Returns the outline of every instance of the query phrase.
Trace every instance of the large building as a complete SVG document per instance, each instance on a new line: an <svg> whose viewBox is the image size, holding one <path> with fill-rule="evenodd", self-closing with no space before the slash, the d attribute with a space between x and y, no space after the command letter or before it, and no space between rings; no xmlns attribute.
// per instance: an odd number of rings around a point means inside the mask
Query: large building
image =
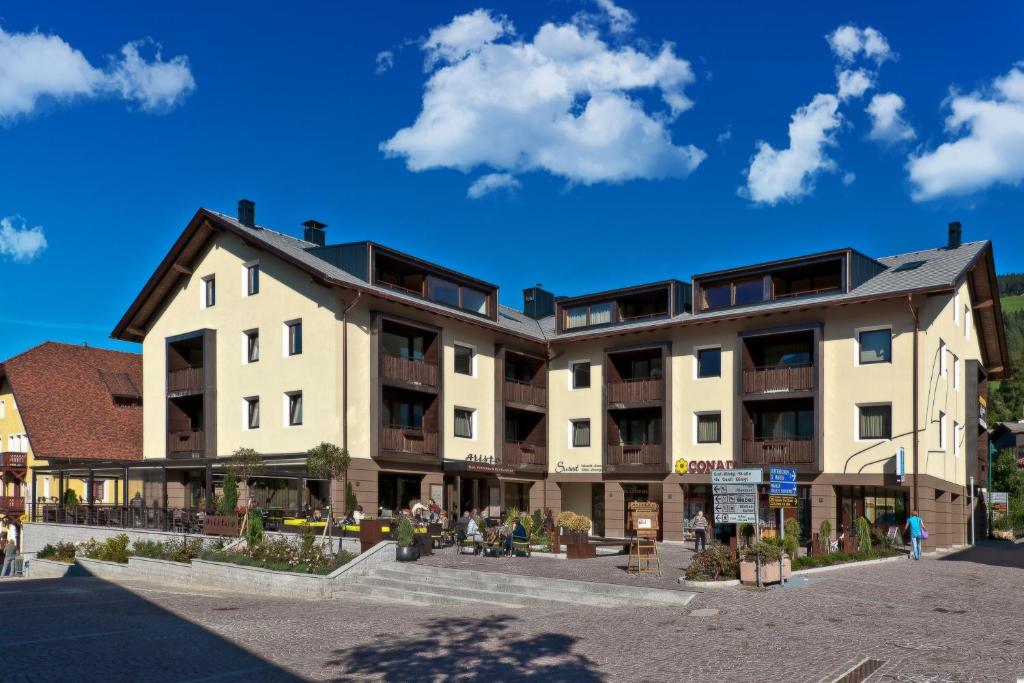
<svg viewBox="0 0 1024 683"><path fill-rule="evenodd" d="M660 502L665 540L681 539L684 519L711 507L711 469L788 465L799 470L799 506L792 511L807 532L826 519L842 530L862 515L879 525L895 523L916 506L933 531L929 544L943 546L964 542L975 484L987 480L984 412L987 381L1006 378L1009 371L990 242L961 242L959 224L951 224L941 247L876 259L849 248L591 294L558 298L538 286L523 291L522 311L500 305L497 286L370 241L327 245L324 224L308 220L301 239L256 225L254 203L242 200L236 217L199 209L115 329L113 337L142 343L144 363L144 454L168 472L169 497L184 501L188 485L215 490L223 457L244 446L266 456L265 505L291 510L326 497L321 485L304 477L302 453L322 440L345 446L352 454L351 486L358 503L371 513L386 513L421 497L432 497L449 509L569 509L592 516L596 535L623 536L626 504L636 499ZM906 475L897 473L899 450L903 449Z"/></svg>

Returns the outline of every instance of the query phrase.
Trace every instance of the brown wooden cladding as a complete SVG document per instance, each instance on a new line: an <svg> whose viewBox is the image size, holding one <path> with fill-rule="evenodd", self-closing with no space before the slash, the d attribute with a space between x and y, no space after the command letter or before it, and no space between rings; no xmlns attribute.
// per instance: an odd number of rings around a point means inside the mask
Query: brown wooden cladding
<svg viewBox="0 0 1024 683"><path fill-rule="evenodd" d="M3 510L7 512L24 511L25 507L25 500L24 496L0 496L0 510Z"/></svg>
<svg viewBox="0 0 1024 683"><path fill-rule="evenodd" d="M437 365L422 361L409 359L402 356L381 352L381 371L384 378L435 387L439 386L439 373Z"/></svg>
<svg viewBox="0 0 1024 683"><path fill-rule="evenodd" d="M525 442L505 442L503 445L503 454L502 463L508 465L531 465L546 466L547 462L546 446L542 444L537 444Z"/></svg>
<svg viewBox="0 0 1024 683"><path fill-rule="evenodd" d="M741 461L742 465L813 465L817 463L814 439L801 440L791 439L743 439L742 444Z"/></svg>
<svg viewBox="0 0 1024 683"><path fill-rule="evenodd" d="M190 431L171 431L168 435L168 453L186 453L203 452L204 444L204 431Z"/></svg>
<svg viewBox="0 0 1024 683"><path fill-rule="evenodd" d="M742 371L743 393L754 394L793 391L802 391L814 389L814 375L815 369L813 365L799 367L785 366L746 368Z"/></svg>
<svg viewBox="0 0 1024 683"><path fill-rule="evenodd" d="M381 431L381 450L386 451L430 455L436 455L438 451L438 432L432 431L404 428L383 427Z"/></svg>
<svg viewBox="0 0 1024 683"><path fill-rule="evenodd" d="M540 386L506 378L504 382L503 392L504 400L508 402L541 407L546 407L546 387Z"/></svg>
<svg viewBox="0 0 1024 683"><path fill-rule="evenodd" d="M27 466L27 455L23 452L5 452L0 454L0 467L11 468L23 468Z"/></svg>
<svg viewBox="0 0 1024 683"><path fill-rule="evenodd" d="M664 466L665 462L664 448L663 444L607 444L607 464L611 466L628 465L643 465Z"/></svg>
<svg viewBox="0 0 1024 683"><path fill-rule="evenodd" d="M607 383L607 399L609 403L636 403L662 400L664 389L664 379L643 378L641 379L629 379Z"/></svg>
<svg viewBox="0 0 1024 683"><path fill-rule="evenodd" d="M205 385L204 367L185 367L187 368L169 370L167 376L167 392L190 391L202 391Z"/></svg>

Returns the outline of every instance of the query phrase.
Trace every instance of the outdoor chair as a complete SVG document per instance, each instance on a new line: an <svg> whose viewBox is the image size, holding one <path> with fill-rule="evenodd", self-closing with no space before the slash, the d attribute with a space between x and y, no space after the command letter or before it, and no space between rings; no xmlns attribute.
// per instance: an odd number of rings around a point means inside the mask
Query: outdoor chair
<svg viewBox="0 0 1024 683"><path fill-rule="evenodd" d="M483 545L483 555L493 554L495 558L502 556L504 553L504 539L498 534L494 534L489 538L485 538Z"/></svg>
<svg viewBox="0 0 1024 683"><path fill-rule="evenodd" d="M438 549L443 546L443 538L444 538L442 526L438 523L427 524L427 532L431 541L433 548Z"/></svg>
<svg viewBox="0 0 1024 683"><path fill-rule="evenodd" d="M530 557L531 551L530 543L528 538L517 537L513 537L512 544L512 555L523 554L527 557Z"/></svg>
<svg viewBox="0 0 1024 683"><path fill-rule="evenodd" d="M846 534L844 533L838 536L834 541L829 541L829 553L838 552L841 546L843 540Z"/></svg>
<svg viewBox="0 0 1024 683"><path fill-rule="evenodd" d="M457 542L453 547L457 549L458 554L463 554L464 549L470 549L473 554L476 554L479 547L479 542L466 538L465 528L460 528L457 533Z"/></svg>

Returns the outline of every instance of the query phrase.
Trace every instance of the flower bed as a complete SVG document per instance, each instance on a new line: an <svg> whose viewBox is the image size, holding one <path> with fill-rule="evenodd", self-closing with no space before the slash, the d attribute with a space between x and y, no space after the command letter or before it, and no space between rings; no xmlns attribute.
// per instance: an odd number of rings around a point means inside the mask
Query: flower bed
<svg viewBox="0 0 1024 683"><path fill-rule="evenodd" d="M831 553L827 555L797 557L792 564L795 571L799 570L872 560L881 559L903 555L903 552L892 547L876 546L870 552L860 551L849 553L840 551Z"/></svg>
<svg viewBox="0 0 1024 683"><path fill-rule="evenodd" d="M74 563L76 555L76 548L75 544L68 542L60 542L55 545L47 544L35 556L39 559L50 560L70 564Z"/></svg>
<svg viewBox="0 0 1024 683"><path fill-rule="evenodd" d="M266 539L259 543L239 550L226 551L221 549L203 552L200 559L216 562L227 563L272 570L321 575L329 574L358 556L343 550L334 557L328 557L315 544L316 538L311 534L304 534L298 544L286 539Z"/></svg>

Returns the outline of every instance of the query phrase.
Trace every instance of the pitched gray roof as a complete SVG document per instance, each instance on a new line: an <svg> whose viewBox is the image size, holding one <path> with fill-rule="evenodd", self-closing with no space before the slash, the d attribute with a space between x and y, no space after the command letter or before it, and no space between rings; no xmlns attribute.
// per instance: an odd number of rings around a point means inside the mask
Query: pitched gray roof
<svg viewBox="0 0 1024 683"><path fill-rule="evenodd" d="M829 293L697 313L682 313L668 318L623 323L597 329L593 328L557 334L554 315L535 320L508 306L499 306L497 322L467 314L413 295L367 282L310 253L308 249L317 245L263 227L251 228L224 214L211 212L253 238L281 251L331 280L370 291L375 291L388 298L405 300L412 305L463 319L471 323L488 325L541 342L568 340L601 332L625 332L664 327L687 322L706 321L749 313L778 312L819 304L898 294L918 290L953 286L988 243L983 241L965 243L956 249L938 248L878 258L886 269L850 291L843 293ZM912 261L923 261L919 267L901 272L896 268Z"/></svg>

